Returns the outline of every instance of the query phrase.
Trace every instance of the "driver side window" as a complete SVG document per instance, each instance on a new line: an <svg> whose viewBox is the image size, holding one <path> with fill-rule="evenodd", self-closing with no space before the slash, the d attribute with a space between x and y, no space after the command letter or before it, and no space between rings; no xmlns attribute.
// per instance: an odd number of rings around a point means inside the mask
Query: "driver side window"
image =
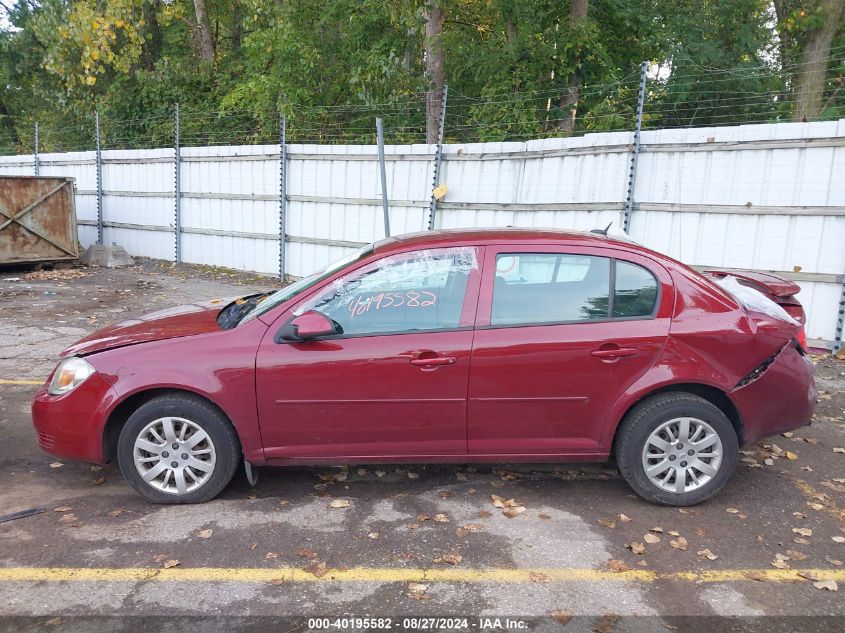
<svg viewBox="0 0 845 633"><path fill-rule="evenodd" d="M334 321L343 335L359 335L451 329L458 328L470 273L478 267L476 249L471 247L430 249L386 257L336 280L319 294L301 305L293 312L297 315L309 310L319 311Z"/></svg>

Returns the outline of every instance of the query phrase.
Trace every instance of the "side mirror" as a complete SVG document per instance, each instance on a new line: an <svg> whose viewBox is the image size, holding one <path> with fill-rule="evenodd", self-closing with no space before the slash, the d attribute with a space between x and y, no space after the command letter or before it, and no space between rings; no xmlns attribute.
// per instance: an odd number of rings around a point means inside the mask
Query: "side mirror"
<svg viewBox="0 0 845 633"><path fill-rule="evenodd" d="M276 338L289 341L302 341L337 333L334 324L327 316L317 311L311 310L295 317L283 326L279 331Z"/></svg>

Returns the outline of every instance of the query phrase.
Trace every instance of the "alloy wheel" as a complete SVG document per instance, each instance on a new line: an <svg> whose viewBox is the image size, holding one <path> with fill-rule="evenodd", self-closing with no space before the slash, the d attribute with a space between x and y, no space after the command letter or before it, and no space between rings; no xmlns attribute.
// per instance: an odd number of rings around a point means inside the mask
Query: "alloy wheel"
<svg viewBox="0 0 845 633"><path fill-rule="evenodd" d="M645 443L642 454L642 465L646 475L652 484L665 491L676 494L683 494L699 489L715 477L722 463L723 451L722 441L712 426L703 420L691 417L678 417L663 423L650 434Z"/></svg>
<svg viewBox="0 0 845 633"><path fill-rule="evenodd" d="M155 420L146 425L135 439L133 451L134 464L138 472L146 483L157 490L174 495L182 495L195 491L206 483L214 472L216 457L215 448L210 436L197 424L184 418L176 417L163 417Z"/></svg>

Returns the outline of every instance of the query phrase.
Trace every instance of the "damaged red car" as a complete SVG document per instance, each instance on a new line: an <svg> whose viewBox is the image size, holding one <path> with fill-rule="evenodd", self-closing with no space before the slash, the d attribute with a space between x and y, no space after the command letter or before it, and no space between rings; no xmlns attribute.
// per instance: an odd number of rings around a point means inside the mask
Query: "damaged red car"
<svg viewBox="0 0 845 633"><path fill-rule="evenodd" d="M124 321L97 331L69 347L32 404L34 424L41 447L54 455L101 463L117 460L125 479L146 498L163 504L209 501L224 489L242 463L251 477L257 466L403 462L578 462L615 460L625 480L644 499L667 505L692 505L715 495L731 477L740 446L810 423L816 400L812 363L807 359L802 310L793 282L757 273L699 272L630 241L593 233L508 229L427 232L382 240L278 291L238 299L183 306Z"/></svg>

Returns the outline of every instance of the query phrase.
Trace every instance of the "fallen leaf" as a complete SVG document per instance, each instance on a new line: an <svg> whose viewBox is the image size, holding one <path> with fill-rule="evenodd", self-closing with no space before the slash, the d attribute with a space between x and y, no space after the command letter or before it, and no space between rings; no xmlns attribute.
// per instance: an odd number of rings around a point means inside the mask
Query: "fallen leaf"
<svg viewBox="0 0 845 633"><path fill-rule="evenodd" d="M50 467L54 469L63 467L64 465L63 463L59 462L56 461L49 464Z"/></svg>
<svg viewBox="0 0 845 633"><path fill-rule="evenodd" d="M834 449L833 447L833 452L836 453L845 454L845 448L841 447L835 447Z"/></svg>
<svg viewBox="0 0 845 633"><path fill-rule="evenodd" d="M630 547L631 551L636 555L641 555L645 553L645 544L638 542L631 542Z"/></svg>
<svg viewBox="0 0 845 633"><path fill-rule="evenodd" d="M550 520L552 517L549 515L545 513L539 513L538 516L539 519L544 520Z"/></svg>
<svg viewBox="0 0 845 633"><path fill-rule="evenodd" d="M502 514L509 518L514 518L525 512L526 508L522 506L516 506L514 507L509 507L502 510Z"/></svg>
<svg viewBox="0 0 845 633"><path fill-rule="evenodd" d="M834 592L838 591L838 586L835 580L827 580L823 581L818 581L813 583L813 586L818 589L830 591Z"/></svg>
<svg viewBox="0 0 845 633"><path fill-rule="evenodd" d="M298 556L310 559L315 559L318 555L316 551L310 548L302 548L297 551L297 556Z"/></svg>
<svg viewBox="0 0 845 633"><path fill-rule="evenodd" d="M624 514L619 514L618 516L618 520L621 522L630 522L631 520L631 518L630 518Z"/></svg>
<svg viewBox="0 0 845 633"><path fill-rule="evenodd" d="M615 559L610 559L606 564L608 570L614 573L620 573L632 570L628 564L621 560Z"/></svg>
<svg viewBox="0 0 845 633"><path fill-rule="evenodd" d="M478 517L483 519L488 518L489 518L493 515L489 511L483 510L477 513Z"/></svg>
<svg viewBox="0 0 845 633"><path fill-rule="evenodd" d="M378 470L376 470L375 473L377 477L381 478L385 476L386 475L386 471Z"/></svg>
<svg viewBox="0 0 845 633"><path fill-rule="evenodd" d="M829 557L825 557L826 562L835 566L843 566L843 564L845 564L842 560L834 559Z"/></svg>
<svg viewBox="0 0 845 633"><path fill-rule="evenodd" d="M817 574L810 571L806 571L802 570L797 572L798 576L812 581L816 581L820 580Z"/></svg>
<svg viewBox="0 0 845 633"><path fill-rule="evenodd" d="M128 510L121 508L119 508L108 512L108 516L111 517L116 517L123 513L129 512Z"/></svg>
<svg viewBox="0 0 845 633"><path fill-rule="evenodd" d="M799 458L797 454L793 452L789 451L785 451L785 456L788 460L793 461L798 460Z"/></svg>
<svg viewBox="0 0 845 633"><path fill-rule="evenodd" d="M554 610L550 612L550 617L559 623L565 625L569 623L572 619L572 613L567 610Z"/></svg>
<svg viewBox="0 0 845 633"><path fill-rule="evenodd" d="M529 572L529 581L537 583L546 583L550 582L550 578L546 574L538 572Z"/></svg>
<svg viewBox="0 0 845 633"><path fill-rule="evenodd" d="M447 563L451 565L456 565L462 561L462 555L455 553L448 553L432 560L435 563Z"/></svg>
<svg viewBox="0 0 845 633"><path fill-rule="evenodd" d="M288 500L284 499L280 499L278 503L279 506L284 506L289 505L290 502Z"/></svg>
<svg viewBox="0 0 845 633"><path fill-rule="evenodd" d="M319 578L323 576L327 573L328 569L326 563L320 561L316 561L303 568L303 571L310 573Z"/></svg>
<svg viewBox="0 0 845 633"><path fill-rule="evenodd" d="M408 584L409 591L414 592L424 592L428 590L429 585L420 583L412 583L414 582Z"/></svg>
<svg viewBox="0 0 845 633"><path fill-rule="evenodd" d="M68 512L74 509L70 506L60 506L55 508L54 509L55 512Z"/></svg>
<svg viewBox="0 0 845 633"><path fill-rule="evenodd" d="M699 556L705 558L709 560L716 560L719 558L717 555L713 554L711 550L706 548L698 551L697 554Z"/></svg>
<svg viewBox="0 0 845 633"><path fill-rule="evenodd" d="M449 519L447 515L443 514L436 514L432 519L436 522L449 522Z"/></svg>
<svg viewBox="0 0 845 633"><path fill-rule="evenodd" d="M683 537L679 537L676 539L670 540L670 545L674 548L679 550L686 551L688 547L688 541Z"/></svg>
<svg viewBox="0 0 845 633"><path fill-rule="evenodd" d="M802 561L807 559L807 555L801 552L795 550L789 549L786 553L792 561L793 560L798 561Z"/></svg>
<svg viewBox="0 0 845 633"><path fill-rule="evenodd" d="M350 507L350 503L348 500L340 499L336 499L331 501L329 505L330 508L338 509Z"/></svg>
<svg viewBox="0 0 845 633"><path fill-rule="evenodd" d="M766 574L760 571L753 570L749 570L742 573L744 576L750 579L758 581L766 581L767 577Z"/></svg>
<svg viewBox="0 0 845 633"><path fill-rule="evenodd" d="M726 508L726 512L734 514L736 514L740 512L737 508Z"/></svg>
<svg viewBox="0 0 845 633"><path fill-rule="evenodd" d="M100 477L93 480L92 479L92 484L95 485L100 485L104 483L105 482L105 478L104 477Z"/></svg>
<svg viewBox="0 0 845 633"><path fill-rule="evenodd" d="M608 519L603 518L598 520L598 523L606 527L613 529L615 529L616 525L615 521Z"/></svg>
<svg viewBox="0 0 845 633"><path fill-rule="evenodd" d="M778 569L791 569L787 561L775 558L776 559L769 564Z"/></svg>
<svg viewBox="0 0 845 633"><path fill-rule="evenodd" d="M834 542L839 543L845 543L845 537L836 535L838 536L832 536L831 538Z"/></svg>
<svg viewBox="0 0 845 633"><path fill-rule="evenodd" d="M800 537L793 538L793 542L800 544L806 545L809 544L809 541L805 539Z"/></svg>
<svg viewBox="0 0 845 633"><path fill-rule="evenodd" d="M650 532L661 533L665 532L664 531L662 527L654 527L649 529Z"/></svg>
<svg viewBox="0 0 845 633"><path fill-rule="evenodd" d="M59 522L65 524L72 523L78 520L77 519L76 515L72 513L63 514L59 519Z"/></svg>
<svg viewBox="0 0 845 633"><path fill-rule="evenodd" d="M180 561L176 559L168 559L163 562L163 568L166 569L172 568L180 565Z"/></svg>
<svg viewBox="0 0 845 633"><path fill-rule="evenodd" d="M274 560L278 559L279 555L277 552L268 552L265 556L265 560Z"/></svg>
<svg viewBox="0 0 845 633"><path fill-rule="evenodd" d="M680 536L679 532L674 530L671 530L667 532L670 536L674 536L676 537Z"/></svg>
<svg viewBox="0 0 845 633"><path fill-rule="evenodd" d="M380 535L379 532L371 532L366 536L371 539L378 539Z"/></svg>
<svg viewBox="0 0 845 633"><path fill-rule="evenodd" d="M661 538L655 534L651 533L647 533L643 535L644 542L651 544L659 543L661 540Z"/></svg>
<svg viewBox="0 0 845 633"><path fill-rule="evenodd" d="M198 538L207 539L211 538L211 537L213 533L213 529L204 529L199 531L198 531L196 535Z"/></svg>
<svg viewBox="0 0 845 633"><path fill-rule="evenodd" d="M792 532L800 535L801 536L807 537L812 536L813 532L812 529L808 528L792 528Z"/></svg>
<svg viewBox="0 0 845 633"><path fill-rule="evenodd" d="M505 499L497 495L494 494L490 496L494 507L498 508L502 508L506 507L505 504Z"/></svg>
<svg viewBox="0 0 845 633"><path fill-rule="evenodd" d="M271 580L271 584L277 586L285 584L287 582L285 578L276 578Z"/></svg>
<svg viewBox="0 0 845 633"><path fill-rule="evenodd" d="M807 505L812 509L818 511L822 510L824 507L822 504L813 502L808 502Z"/></svg>

